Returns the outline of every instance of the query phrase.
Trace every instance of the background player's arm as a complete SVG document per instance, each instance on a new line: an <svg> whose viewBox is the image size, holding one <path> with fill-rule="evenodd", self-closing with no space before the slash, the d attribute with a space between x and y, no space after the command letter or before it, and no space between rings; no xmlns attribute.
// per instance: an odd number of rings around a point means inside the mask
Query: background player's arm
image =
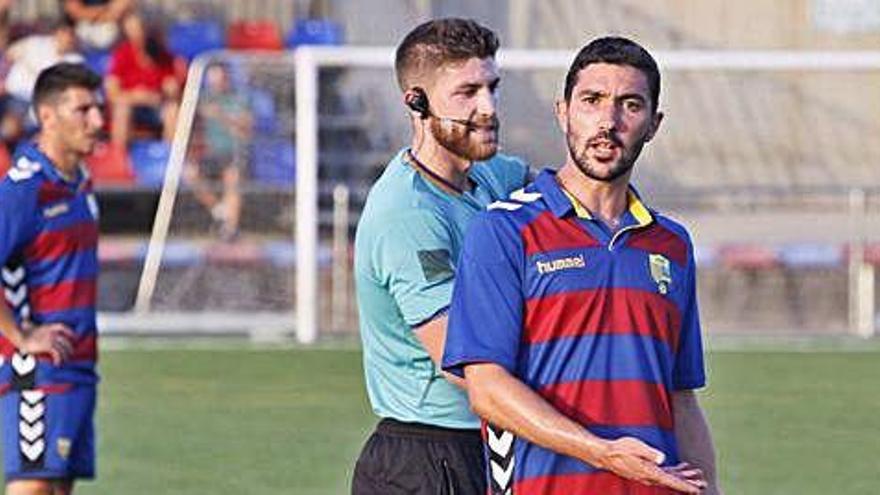
<svg viewBox="0 0 880 495"><path fill-rule="evenodd" d="M448 319L449 318L445 315L432 319L432 320L414 329L414 333L422 345L429 354L437 369L441 369ZM445 379L451 383L462 388L466 387L465 380L453 374L443 371L442 374Z"/></svg>
<svg viewBox="0 0 880 495"><path fill-rule="evenodd" d="M31 176L21 173L18 178L8 179L0 184L0 267L4 267L18 246L35 235L31 230L34 224L31 220L36 216L36 195L32 194L33 189L25 187L16 187L12 185ZM69 358L73 350L72 341L74 334L65 324L57 323L21 328L6 305L6 301L0 300L0 332L18 349L29 354L47 353L56 365Z"/></svg>
<svg viewBox="0 0 880 495"><path fill-rule="evenodd" d="M672 399L676 439L679 447L681 459L701 469L708 484L706 491L706 495L718 495L722 493L717 482L714 445L708 425L696 395L693 390L679 390L672 393Z"/></svg>
<svg viewBox="0 0 880 495"><path fill-rule="evenodd" d="M474 363L464 367L471 406L476 413L490 422L531 442L562 454L577 458L594 466L611 471L620 476L650 485L663 485L687 494L698 494L705 485L698 472L689 471L685 474L676 474L659 467L664 458L663 453L634 438L626 437L613 440L608 440L595 436L582 426L559 412L549 403L501 366L494 363Z"/></svg>

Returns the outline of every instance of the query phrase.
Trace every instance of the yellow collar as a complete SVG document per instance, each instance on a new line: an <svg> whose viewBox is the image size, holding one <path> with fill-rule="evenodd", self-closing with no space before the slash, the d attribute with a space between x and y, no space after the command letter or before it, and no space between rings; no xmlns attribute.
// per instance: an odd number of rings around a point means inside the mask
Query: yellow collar
<svg viewBox="0 0 880 495"><path fill-rule="evenodd" d="M639 228L650 224L653 220L651 213L631 188L627 191L628 205L628 210L636 221ZM576 215L580 218L592 220L593 218L589 210L582 205L571 193L564 188L560 188L569 200L574 208Z"/></svg>

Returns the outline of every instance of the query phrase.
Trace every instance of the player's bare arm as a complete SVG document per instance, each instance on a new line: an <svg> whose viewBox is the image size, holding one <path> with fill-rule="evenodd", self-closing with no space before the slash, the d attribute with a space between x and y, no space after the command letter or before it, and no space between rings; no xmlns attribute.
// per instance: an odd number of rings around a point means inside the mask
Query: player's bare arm
<svg viewBox="0 0 880 495"><path fill-rule="evenodd" d="M626 437L608 441L592 434L579 424L560 413L549 403L502 367L493 363L479 363L465 366L465 374L471 406L477 414L496 425L541 446L578 459L626 478L650 485L662 485L689 494L701 494L706 482L700 476L684 476L673 470L665 470L658 466L664 461L664 454L635 438Z"/></svg>
<svg viewBox="0 0 880 495"><path fill-rule="evenodd" d="M68 326L61 323L53 323L22 328L18 326L12 316L4 305L0 305L0 330L17 349L29 354L39 354L44 353L50 356L54 364L58 365L70 358L73 351L72 341L74 337L74 333Z"/></svg>
<svg viewBox="0 0 880 495"><path fill-rule="evenodd" d="M691 390L683 390L672 393L672 401L676 438L680 451L680 458L701 469L707 484L706 495L721 495L723 491L718 487L716 468L716 458L714 446L710 430L695 392Z"/></svg>
<svg viewBox="0 0 880 495"><path fill-rule="evenodd" d="M446 335L448 320L448 316L444 315L431 320L415 329L414 333L431 358L438 370L442 368L442 359ZM453 374L443 371L442 374L445 379L451 383L462 388L466 387L465 380Z"/></svg>

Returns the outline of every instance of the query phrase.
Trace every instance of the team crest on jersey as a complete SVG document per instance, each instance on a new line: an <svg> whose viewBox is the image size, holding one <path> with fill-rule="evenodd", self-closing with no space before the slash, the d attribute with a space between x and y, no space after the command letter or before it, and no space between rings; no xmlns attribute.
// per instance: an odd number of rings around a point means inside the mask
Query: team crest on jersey
<svg viewBox="0 0 880 495"><path fill-rule="evenodd" d="M70 455L72 443L70 439L65 437L61 437L57 439L57 444L56 446L58 454L62 459L67 459Z"/></svg>
<svg viewBox="0 0 880 495"><path fill-rule="evenodd" d="M664 295L668 293L670 284L672 283L671 269L669 260L665 256L658 254L649 254L649 266L651 275L655 283L657 284L659 293Z"/></svg>

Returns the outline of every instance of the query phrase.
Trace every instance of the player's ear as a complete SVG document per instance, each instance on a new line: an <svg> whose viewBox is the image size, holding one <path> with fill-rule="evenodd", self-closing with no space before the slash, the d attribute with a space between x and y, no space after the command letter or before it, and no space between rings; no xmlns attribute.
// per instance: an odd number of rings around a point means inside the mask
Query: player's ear
<svg viewBox="0 0 880 495"><path fill-rule="evenodd" d="M653 139L659 129L664 117L664 112L658 111L653 115L652 120L651 127L647 136L644 142L648 142Z"/></svg>
<svg viewBox="0 0 880 495"><path fill-rule="evenodd" d="M36 107L36 117L38 122L41 127L45 127L48 123L50 126L54 119L55 114L54 109L51 105L41 104Z"/></svg>
<svg viewBox="0 0 880 495"><path fill-rule="evenodd" d="M555 100L554 109L555 115L557 120L557 124L564 134L568 132L568 102L562 97Z"/></svg>

